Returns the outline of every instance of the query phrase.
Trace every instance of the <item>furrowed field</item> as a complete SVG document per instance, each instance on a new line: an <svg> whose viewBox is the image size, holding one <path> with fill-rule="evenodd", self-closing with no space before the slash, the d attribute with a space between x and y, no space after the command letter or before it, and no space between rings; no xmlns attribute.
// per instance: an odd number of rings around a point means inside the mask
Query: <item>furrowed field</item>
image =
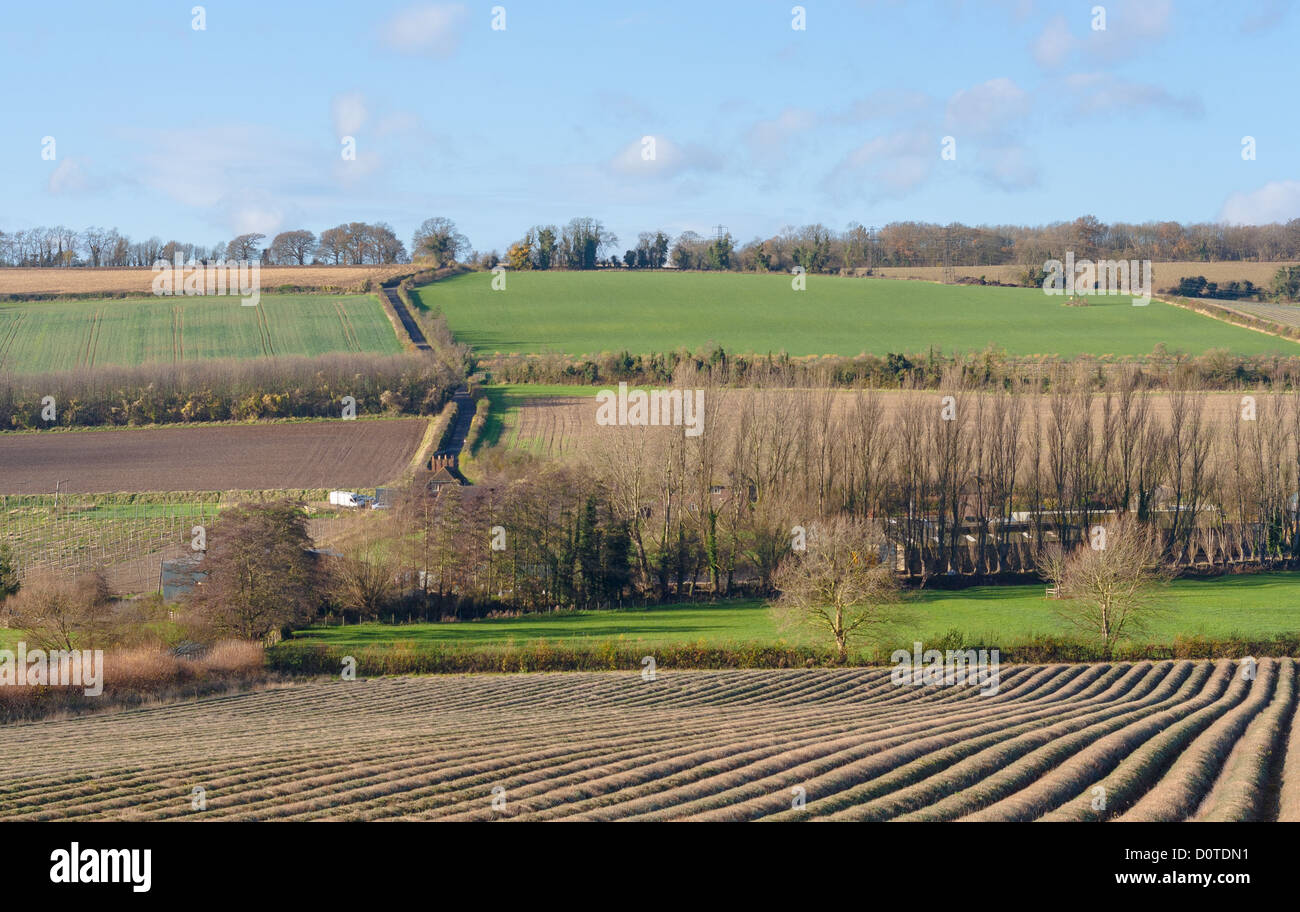
<svg viewBox="0 0 1300 912"><path fill-rule="evenodd" d="M1259 286L1267 286L1279 268L1294 264L1287 261L1222 261L1206 262L1185 260L1181 261L1156 261L1152 263L1154 291L1175 287L1182 278L1205 277L1208 281L1224 284L1234 281L1240 282L1248 280ZM1026 267L1019 265L954 265L953 272L958 277L1017 284ZM886 278L916 279L933 282L943 281L943 266L927 266L905 267L878 267L875 273Z"/></svg>
<svg viewBox="0 0 1300 912"><path fill-rule="evenodd" d="M426 419L345 420L81 431L0 435L0 494L29 494L55 491L91 493L134 491L192 491L321 488L342 485L373 487L394 479L409 465L429 428Z"/></svg>
<svg viewBox="0 0 1300 912"><path fill-rule="evenodd" d="M1157 301L1135 308L1129 298L1092 297L1089 307L1070 307L1038 290L811 276L805 292L792 291L790 276L619 271L587 273L511 272L506 291L492 291L490 274L467 274L418 289L418 296L425 306L441 308L458 340L471 344L482 353L530 353L554 351L576 356L623 350L638 354L722 344L730 352L787 352L791 356L929 351L977 351L993 345L1013 355L1147 355L1158 345L1191 353L1223 348L1239 354L1300 353L1296 343L1234 326Z"/></svg>
<svg viewBox="0 0 1300 912"><path fill-rule="evenodd" d="M1293 726L1297 667L1291 659L1262 659L1255 675L1244 675L1234 660L1005 667L994 695L973 687L895 684L888 669L659 672L651 681L636 673L521 674L322 682L95 716L15 725L0 764L0 817L9 819L662 820L1189 820L1298 819L1300 802L1300 728ZM202 787L206 806L197 811L191 798Z"/></svg>
<svg viewBox="0 0 1300 912"><path fill-rule="evenodd" d="M242 306L238 297L156 297L95 300L66 300L8 304L0 303L0 371L30 373L213 358L248 358L279 355L317 355L332 352L399 353L403 348L375 295L330 296L320 295L263 295L259 306Z"/></svg>

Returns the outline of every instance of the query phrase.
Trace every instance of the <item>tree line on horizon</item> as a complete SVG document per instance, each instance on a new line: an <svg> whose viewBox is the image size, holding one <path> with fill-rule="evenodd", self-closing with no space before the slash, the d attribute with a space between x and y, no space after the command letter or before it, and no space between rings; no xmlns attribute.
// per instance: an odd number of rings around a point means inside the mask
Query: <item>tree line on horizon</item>
<svg viewBox="0 0 1300 912"><path fill-rule="evenodd" d="M1029 268L1072 251L1077 258L1170 261L1276 261L1300 259L1300 218L1266 225L1187 224L1171 221L1105 224L1090 214L1071 220L1036 226L943 224L913 221L892 222L876 229L854 221L839 232L820 223L787 227L773 236L740 243L721 225L710 237L688 230L675 236L662 229L640 232L634 246L622 248L618 237L594 217L577 217L562 226L541 223L530 228L502 254L495 250L477 251L449 217L429 217L414 232L409 251L388 223L347 222L317 233L301 228L279 232L268 241L262 233L245 233L210 247L156 237L136 242L116 229L44 227L0 233L0 265L22 267L150 267L159 259L210 262L225 259L257 259L264 265L359 265L424 262L439 268L455 264L491 269L501 264L517 270L624 268L661 268L753 272L787 272L798 266L811 274L889 267L1024 265Z"/></svg>

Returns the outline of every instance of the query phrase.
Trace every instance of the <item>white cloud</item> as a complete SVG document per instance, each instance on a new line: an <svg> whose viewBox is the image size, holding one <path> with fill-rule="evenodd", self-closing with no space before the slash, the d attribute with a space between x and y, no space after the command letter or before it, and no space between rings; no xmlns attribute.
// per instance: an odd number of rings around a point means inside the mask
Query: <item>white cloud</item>
<svg viewBox="0 0 1300 912"><path fill-rule="evenodd" d="M931 131L912 129L898 131L869 139L854 149L832 170L827 179L827 188L834 196L850 193L861 184L871 199L901 197L918 188L930 178L940 153L939 137Z"/></svg>
<svg viewBox="0 0 1300 912"><path fill-rule="evenodd" d="M252 181L276 156L267 144L273 136L264 129L238 125L227 125L223 127L201 127L182 130L142 130L146 183L183 205L202 207L214 206L241 185Z"/></svg>
<svg viewBox="0 0 1300 912"><path fill-rule="evenodd" d="M1003 145L978 149L977 153L978 159L978 173L985 182L1003 191L1018 191L1037 186L1039 179L1039 173L1028 152L1022 145Z"/></svg>
<svg viewBox="0 0 1300 912"><path fill-rule="evenodd" d="M1141 0L1123 5L1120 9L1120 25L1123 31L1123 40L1147 41L1164 37L1168 32L1171 21L1173 9L1171 0Z"/></svg>
<svg viewBox="0 0 1300 912"><path fill-rule="evenodd" d="M816 125L817 119L813 113L803 108L787 107L775 118L757 121L746 133L746 139L751 148L758 157L771 160L783 158L789 142L796 137L809 131Z"/></svg>
<svg viewBox="0 0 1300 912"><path fill-rule="evenodd" d="M375 134L383 137L411 133L423 129L423 123L418 114L406 111L395 111L382 116L376 125Z"/></svg>
<svg viewBox="0 0 1300 912"><path fill-rule="evenodd" d="M361 92L355 91L334 96L331 106L331 111L335 132L338 137L355 136L364 124L368 116L366 101Z"/></svg>
<svg viewBox="0 0 1300 912"><path fill-rule="evenodd" d="M929 97L917 93L895 92L878 93L854 104L849 114L836 119L879 117L894 121L895 126L853 148L830 172L822 185L833 198L862 195L874 201L907 196L933 179L942 170L977 179L1000 190L1015 191L1038 185L1039 174L1029 151L1014 138L1033 111L1033 97L1008 77L998 77L956 92L945 103L942 117ZM956 138L957 161L945 162L940 155L945 134Z"/></svg>
<svg viewBox="0 0 1300 912"><path fill-rule="evenodd" d="M1049 22L1034 41L1031 48L1035 61L1044 68L1055 68L1063 65L1073 49L1073 40L1064 16L1058 15Z"/></svg>
<svg viewBox="0 0 1300 912"><path fill-rule="evenodd" d="M629 143L618 151L608 164L610 170L617 175L647 179L659 179L673 177L693 171L715 171L721 166L715 155L703 147L695 144L679 145L663 135L648 135Z"/></svg>
<svg viewBox="0 0 1300 912"><path fill-rule="evenodd" d="M264 234L271 238L285 223L284 212L278 208L254 205L247 205L233 208L227 212L226 218L236 235L255 232Z"/></svg>
<svg viewBox="0 0 1300 912"><path fill-rule="evenodd" d="M258 231L269 234L282 227L285 222L301 218L304 205L312 205L333 192L328 179L328 158L323 158L321 148L267 127L242 124L217 124L176 129L166 128L134 129L127 132L140 150L134 170L144 188L161 193L178 205L198 209L231 232Z"/></svg>
<svg viewBox="0 0 1300 912"><path fill-rule="evenodd" d="M601 90L594 95L594 109L601 112L602 117L643 124L655 121L659 119L651 107L630 93Z"/></svg>
<svg viewBox="0 0 1300 912"><path fill-rule="evenodd" d="M1065 85L1073 97L1073 109L1080 114L1095 114L1138 109L1163 109L1189 116L1199 116L1204 110L1202 102L1194 96L1176 96L1160 86L1124 80L1108 74L1098 73L1076 73L1066 78Z"/></svg>
<svg viewBox="0 0 1300 912"><path fill-rule="evenodd" d="M457 50L463 25L468 16L465 6L458 4L423 4L406 8L395 15L380 27L380 37L384 44L396 51L405 54L446 58L452 56Z"/></svg>
<svg viewBox="0 0 1300 912"><path fill-rule="evenodd" d="M51 193L72 195L84 193L96 189L97 185L88 172L86 167L89 163L88 159L73 157L64 157L51 173L46 187Z"/></svg>
<svg viewBox="0 0 1300 912"><path fill-rule="evenodd" d="M919 91L900 89L879 89L865 97L855 100L847 111L835 118L838 122L857 123L874 120L891 120L897 117L923 115L929 111L934 102L929 95Z"/></svg>
<svg viewBox="0 0 1300 912"><path fill-rule="evenodd" d="M1001 135L1028 114L1030 109L1030 96L1010 79L999 77L958 92L949 99L946 107L945 126L948 131L959 136L985 137Z"/></svg>
<svg viewBox="0 0 1300 912"><path fill-rule="evenodd" d="M1090 6L1084 5L1068 21L1064 15L1053 16L1031 44L1031 53L1038 64L1045 69L1059 68L1074 54L1085 54L1091 60L1122 60L1141 52L1149 45L1164 38L1170 30L1173 8L1171 0L1113 0L1102 5L1106 9L1105 29L1092 29L1093 18Z"/></svg>
<svg viewBox="0 0 1300 912"><path fill-rule="evenodd" d="M1268 183L1256 190L1232 194L1223 205L1219 219L1227 224L1254 225L1285 222L1300 217L1300 181L1278 181Z"/></svg>

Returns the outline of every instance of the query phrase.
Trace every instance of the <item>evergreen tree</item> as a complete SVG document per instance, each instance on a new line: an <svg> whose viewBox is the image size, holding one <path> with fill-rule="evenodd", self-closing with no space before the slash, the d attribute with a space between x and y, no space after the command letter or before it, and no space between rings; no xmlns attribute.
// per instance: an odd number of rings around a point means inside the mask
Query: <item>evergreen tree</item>
<svg viewBox="0 0 1300 912"><path fill-rule="evenodd" d="M11 546L7 543L0 543L0 601L17 593L19 589L18 572L18 562Z"/></svg>

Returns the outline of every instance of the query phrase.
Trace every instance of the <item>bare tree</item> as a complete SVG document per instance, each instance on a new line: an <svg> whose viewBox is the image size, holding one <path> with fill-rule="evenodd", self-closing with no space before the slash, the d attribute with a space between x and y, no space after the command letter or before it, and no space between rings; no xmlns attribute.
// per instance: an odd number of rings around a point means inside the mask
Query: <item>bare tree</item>
<svg viewBox="0 0 1300 912"><path fill-rule="evenodd" d="M348 248L348 232L346 224L321 231L317 256L324 261L336 265L343 263L347 256Z"/></svg>
<svg viewBox="0 0 1300 912"><path fill-rule="evenodd" d="M239 261L251 261L260 258L261 242L265 240L265 235L258 233L246 233L236 237L227 244L226 254L229 259Z"/></svg>
<svg viewBox="0 0 1300 912"><path fill-rule="evenodd" d="M895 606L900 600L899 587L893 568L879 561L879 552L885 540L876 524L841 518L820 523L803 552L792 551L779 565L772 581L780 593L772 608L783 630L805 625L834 638L839 662L847 661L850 644L855 640L872 638L899 617Z"/></svg>
<svg viewBox="0 0 1300 912"><path fill-rule="evenodd" d="M36 574L27 579L19 592L5 603L10 615L9 625L22 631L42 649L70 650L76 648L100 648L111 643L114 637L113 608L115 598L102 572L94 571L72 579L51 574Z"/></svg>
<svg viewBox="0 0 1300 912"><path fill-rule="evenodd" d="M209 548L202 566L208 576L200 582L189 599L193 626L199 631L257 640L283 625L304 622L318 609L322 584L310 546L305 517L299 505L287 502L267 504L241 505L224 511L209 534Z"/></svg>
<svg viewBox="0 0 1300 912"><path fill-rule="evenodd" d="M269 246L270 255L273 261L280 264L291 264L304 265L317 248L317 238L313 232L299 229L278 233Z"/></svg>
<svg viewBox="0 0 1300 912"><path fill-rule="evenodd" d="M1057 610L1062 619L1087 635L1101 640L1108 655L1120 639L1129 634L1143 632L1160 610L1159 587L1170 576L1161 566L1163 550L1160 534L1151 527L1126 514L1104 528L1102 534L1070 551L1047 549L1037 557L1040 572L1057 586L1060 599Z"/></svg>
<svg viewBox="0 0 1300 912"><path fill-rule="evenodd" d="M90 227L83 232L83 244L90 258L92 266L97 267L101 266L109 236L102 228Z"/></svg>
<svg viewBox="0 0 1300 912"><path fill-rule="evenodd" d="M399 562L378 541L368 541L349 547L341 558L335 559L333 569L334 597L345 611L355 611L361 620L376 618L397 593L396 580Z"/></svg>
<svg viewBox="0 0 1300 912"><path fill-rule="evenodd" d="M407 258L406 249L402 241L397 238L391 227L386 223L381 222L370 226L372 250L375 262L384 264L405 262Z"/></svg>

